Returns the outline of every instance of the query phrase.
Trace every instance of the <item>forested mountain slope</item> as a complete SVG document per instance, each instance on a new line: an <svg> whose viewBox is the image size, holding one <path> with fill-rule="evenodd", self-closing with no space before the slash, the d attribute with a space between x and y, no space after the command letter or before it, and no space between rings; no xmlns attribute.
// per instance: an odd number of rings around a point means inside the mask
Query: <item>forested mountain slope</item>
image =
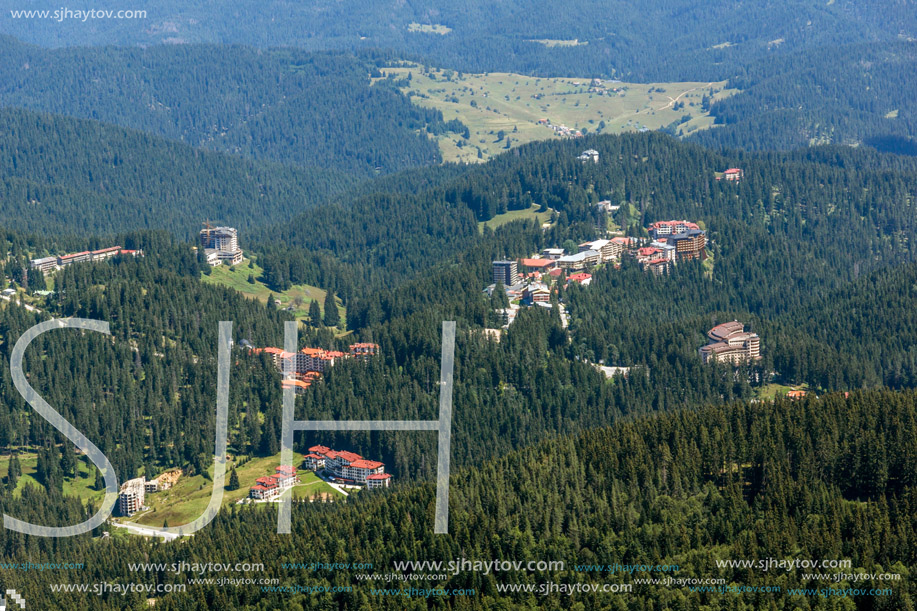
<svg viewBox="0 0 917 611"><path fill-rule="evenodd" d="M917 536L913 522L917 425L917 396L912 392L877 391L798 402L783 401L703 409L621 423L576 436L563 437L452 472L449 535L433 535L433 483L402 485L393 491L333 504L301 503L293 507L292 535L276 535L276 510L253 507L223 512L216 521L182 544L182 559L190 564L228 553L265 566L258 578L278 578L286 586L352 586L352 591L323 594L267 591L261 588L203 585L194 592L162 595L155 605L162 609L259 608L314 609L345 606L356 609L427 609L430 598L373 594L375 588L407 588L409 584L358 580L357 574L391 574L395 561L507 559L560 560L564 568L527 571L415 571L425 574L446 573L422 582L424 588L474 588L475 596L435 597L453 608L514 608L578 609L615 608L614 600L645 608L824 608L823 596L790 593L791 588L892 588L887 595L848 594L844 601L857 608L908 609L915 594L909 575ZM104 559L116 552L121 562L174 562L174 548L139 539L29 539L2 531L4 553L15 559L28 552L32 563L79 557L100 581L137 579ZM575 593L570 595L502 591L504 584L632 583L642 578L723 578L726 583L774 587L769 593L745 594L753 603L736 606L736 593L682 586L638 585L625 595ZM806 576L806 570L720 569L716 560L786 558L852 560L851 567L833 573L901 573L902 581L821 581ZM52 593L38 571L16 571L8 583L32 601L48 601L48 606L83 603L102 610L146 604L143 594ZM19 501L0 500L3 510L23 519L46 520L57 495L36 490ZM578 565L678 565L678 570L668 575L577 570ZM372 563L372 570L290 568L282 563L310 563L317 558L342 563ZM78 520L82 511L72 503L53 511L56 517ZM190 573L160 573L164 583L183 583Z"/></svg>
<svg viewBox="0 0 917 611"><path fill-rule="evenodd" d="M278 222L339 193L357 181L345 173L328 170L304 169L242 159L235 156L200 150L143 133L92 121L8 108L0 111L0 222L9 227L32 232L91 235L143 228L162 228L183 236L196 235L204 218L240 226L244 231L255 225Z"/></svg>
<svg viewBox="0 0 917 611"><path fill-rule="evenodd" d="M710 111L716 118L717 128L697 133L691 138L706 145L753 150L791 149L815 143L866 144L886 151L917 155L917 85L913 76L917 67L917 42L900 42L895 44L851 45L821 48L749 64L730 80L729 86L741 89L741 94L710 104Z"/></svg>
<svg viewBox="0 0 917 611"><path fill-rule="evenodd" d="M324 0L302 4L241 1L217 13L209 3L168 1L149 8L144 19L99 19L90 21L11 18L2 21L3 32L46 46L215 42L245 44L259 47L288 46L309 49L391 49L400 55L420 56L440 66L474 72L509 71L550 76L585 73L598 76L617 76L643 81L690 80L720 80L731 75L732 69L753 59L824 46L917 36L917 14L913 0L890 1L866 4L850 0L735 3L724 0L654 0L635 4L621 0L598 4L584 0L561 2L553 0L491 2L486 0L433 0L420 3L376 2L357 5ZM0 3L5 16L11 10L60 8L40 2L24 7L12 0ZM125 10L125 6L106 0L92 7L104 10Z"/></svg>
<svg viewBox="0 0 917 611"><path fill-rule="evenodd" d="M438 148L422 133L426 126L443 121L439 112L414 106L398 91L384 82L371 86L372 65L351 55L281 50L257 50L238 46L192 45L157 46L145 49L105 47L50 50L29 46L7 37L0 38L0 106L16 106L116 124L204 148L304 166L315 166L367 176L438 162Z"/></svg>

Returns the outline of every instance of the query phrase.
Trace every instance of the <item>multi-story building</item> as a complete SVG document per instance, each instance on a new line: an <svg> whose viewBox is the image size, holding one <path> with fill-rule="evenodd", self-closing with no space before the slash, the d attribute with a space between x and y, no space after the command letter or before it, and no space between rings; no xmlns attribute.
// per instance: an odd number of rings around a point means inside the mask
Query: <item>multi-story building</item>
<svg viewBox="0 0 917 611"><path fill-rule="evenodd" d="M546 248L541 253L544 258L552 260L556 260L565 255L565 250L562 248Z"/></svg>
<svg viewBox="0 0 917 611"><path fill-rule="evenodd" d="M579 245L579 252L594 251L598 252L600 255L600 260L603 262L617 258L621 254L616 245L610 240L604 239L600 239L584 243Z"/></svg>
<svg viewBox="0 0 917 611"><path fill-rule="evenodd" d="M39 270L44 273L47 273L56 269L58 257L54 256L53 256L30 260L30 268Z"/></svg>
<svg viewBox="0 0 917 611"><path fill-rule="evenodd" d="M542 302L550 302L550 298L551 294L546 285L539 283L532 283L523 290L522 299L526 304L531 305Z"/></svg>
<svg viewBox="0 0 917 611"><path fill-rule="evenodd" d="M304 376L309 373L324 373L341 359L352 358L366 359L378 354L379 346L373 343L358 343L350 346L350 354L338 351L306 347L295 353L291 353L275 347L253 348L252 352L256 354L265 353L270 355L275 366L282 373L289 375L294 375L299 379L308 381Z"/></svg>
<svg viewBox="0 0 917 611"><path fill-rule="evenodd" d="M306 467L314 470L323 469L336 479L359 485L365 485L369 488L388 486L391 475L385 474L384 463L368 460L355 453L347 451L335 451L325 446L318 445L309 448L309 453L304 458ZM389 477L376 477L387 475Z"/></svg>
<svg viewBox="0 0 917 611"><path fill-rule="evenodd" d="M739 168L729 168L724 173L724 178L728 181L737 181L741 180L744 176L744 171Z"/></svg>
<svg viewBox="0 0 917 611"><path fill-rule="evenodd" d="M238 244L238 233L236 229L231 227L212 227L208 223L200 232L200 243L209 264L214 265L224 264L235 265L243 261L243 254Z"/></svg>
<svg viewBox="0 0 917 611"><path fill-rule="evenodd" d="M642 263L644 270L652 272L658 275L666 275L670 265L672 264L670 260L665 258L656 258L647 260Z"/></svg>
<svg viewBox="0 0 917 611"><path fill-rule="evenodd" d="M556 261L548 258L523 258L519 262L523 272L534 272L543 273L548 271L556 266Z"/></svg>
<svg viewBox="0 0 917 611"><path fill-rule="evenodd" d="M223 251L233 251L238 250L238 233L236 229L231 227L211 227L208 225L200 231L200 244L202 248Z"/></svg>
<svg viewBox="0 0 917 611"><path fill-rule="evenodd" d="M393 475L386 473L377 473L367 477L367 489L371 490L379 488L388 487Z"/></svg>
<svg viewBox="0 0 917 611"><path fill-rule="evenodd" d="M557 260L557 264L559 268L569 270L579 270L597 265L601 260L601 255L598 251L592 250L584 250L573 255L569 255L562 257Z"/></svg>
<svg viewBox="0 0 917 611"><path fill-rule="evenodd" d="M276 479L269 476L264 476L256 479L256 484L250 488L249 497L256 500L268 500L277 496L282 492Z"/></svg>
<svg viewBox="0 0 917 611"><path fill-rule="evenodd" d="M115 256L121 253L122 246L114 246L107 248L96 250L90 252L90 260L95 261L104 260Z"/></svg>
<svg viewBox="0 0 917 611"><path fill-rule="evenodd" d="M282 492L300 482L295 468L282 466L275 467L275 473L271 476L264 476L256 479L256 484L250 488L249 497L256 500L268 500L279 496Z"/></svg>
<svg viewBox="0 0 917 611"><path fill-rule="evenodd" d="M651 242L650 246L658 250L664 258L670 262L675 262L676 258L676 246L669 243L667 238L661 238L663 239Z"/></svg>
<svg viewBox="0 0 917 611"><path fill-rule="evenodd" d="M695 223L684 220L672 220L670 221L659 221L650 225L648 229L651 236L655 239L665 236L683 233L689 230L696 230L701 228Z"/></svg>
<svg viewBox="0 0 917 611"><path fill-rule="evenodd" d="M350 356L357 358L363 358L377 355L379 350L379 345L374 343L356 343L349 346Z"/></svg>
<svg viewBox="0 0 917 611"><path fill-rule="evenodd" d="M63 267L75 263L89 261L102 261L121 254L125 255L142 256L143 250L126 250L119 246L114 246L96 250L34 259L30 260L30 267L41 271L46 274L51 272L60 267Z"/></svg>
<svg viewBox="0 0 917 611"><path fill-rule="evenodd" d="M493 281L495 284L499 283L505 286L511 286L517 284L519 279L518 272L518 265L516 261L506 260L500 260L498 261L493 261Z"/></svg>
<svg viewBox="0 0 917 611"><path fill-rule="evenodd" d="M146 487L144 477L139 477L127 481L121 486L118 499L119 513L123 516L130 516L142 509L144 505Z"/></svg>
<svg viewBox="0 0 917 611"><path fill-rule="evenodd" d="M733 321L718 325L709 330L707 335L711 341L708 345L701 347L699 351L704 363L713 362L730 362L734 364L760 359L760 339L758 335L744 330L744 324L738 321Z"/></svg>
<svg viewBox="0 0 917 611"><path fill-rule="evenodd" d="M683 261L706 258L705 245L706 247L706 235L704 231L697 229L690 229L684 232L666 237L667 243L674 246L677 260Z"/></svg>
<svg viewBox="0 0 917 611"><path fill-rule="evenodd" d="M581 161L591 161L598 164L599 158L599 152L593 149L589 149L582 152L577 158Z"/></svg>
<svg viewBox="0 0 917 611"><path fill-rule="evenodd" d="M73 263L86 261L90 261L90 251L85 251L66 255L57 256L57 264L60 268Z"/></svg>
<svg viewBox="0 0 917 611"><path fill-rule="evenodd" d="M610 240L611 256L616 259L621 257L625 250L629 249L634 244L634 239L626 237L615 237Z"/></svg>

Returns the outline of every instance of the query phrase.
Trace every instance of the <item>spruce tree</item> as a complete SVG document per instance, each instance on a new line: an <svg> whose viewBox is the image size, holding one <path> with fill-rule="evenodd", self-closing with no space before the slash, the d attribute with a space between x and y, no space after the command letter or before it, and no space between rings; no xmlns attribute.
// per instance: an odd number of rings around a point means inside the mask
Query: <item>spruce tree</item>
<svg viewBox="0 0 917 611"><path fill-rule="evenodd" d="M236 490L240 487L239 479L235 468L233 468L230 473L229 481L226 489L231 491Z"/></svg>
<svg viewBox="0 0 917 611"><path fill-rule="evenodd" d="M337 326L340 320L340 316L337 307L333 291L329 290L326 295L324 306L324 324L329 327L333 327Z"/></svg>
<svg viewBox="0 0 917 611"><path fill-rule="evenodd" d="M309 308L309 314L310 322L312 326L317 328L322 325L322 319L321 310L317 300L311 300Z"/></svg>

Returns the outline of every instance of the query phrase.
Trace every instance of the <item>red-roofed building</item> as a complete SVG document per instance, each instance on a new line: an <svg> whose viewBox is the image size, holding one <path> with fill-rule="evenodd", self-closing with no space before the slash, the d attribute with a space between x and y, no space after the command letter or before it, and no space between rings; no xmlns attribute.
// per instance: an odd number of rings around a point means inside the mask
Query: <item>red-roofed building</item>
<svg viewBox="0 0 917 611"><path fill-rule="evenodd" d="M392 474L382 473L377 474L369 475L367 478L367 489L373 490L372 489L388 487L392 477Z"/></svg>
<svg viewBox="0 0 917 611"><path fill-rule="evenodd" d="M286 488L299 483L299 477L297 476L296 469L291 466L289 467L281 465L275 468L275 473L272 477L276 480L281 489Z"/></svg>
<svg viewBox="0 0 917 611"><path fill-rule="evenodd" d="M250 498L257 500L267 500L278 496L282 491L278 481L273 477L266 476L256 479L256 485L250 488Z"/></svg>
<svg viewBox="0 0 917 611"><path fill-rule="evenodd" d="M653 258L663 253L659 248L653 247L642 247L637 250L637 255L638 259L643 258Z"/></svg>
<svg viewBox="0 0 917 611"><path fill-rule="evenodd" d="M683 233L691 229L699 229L698 224L685 220L673 220L669 221L661 221L651 224L648 230L651 236L655 239L666 236Z"/></svg>
<svg viewBox="0 0 917 611"><path fill-rule="evenodd" d="M66 255L58 256L57 263L58 267L62 267L73 263L86 261L90 260L90 251L82 251L84 252L70 254Z"/></svg>
<svg viewBox="0 0 917 611"><path fill-rule="evenodd" d="M575 282L584 286L587 286L591 283L592 275L588 273L581 272L572 274L567 278L567 283Z"/></svg>
<svg viewBox="0 0 917 611"><path fill-rule="evenodd" d="M670 263L671 263L669 259L662 257L663 258L648 259L643 262L643 269L646 271L651 271L658 275L664 275L668 271Z"/></svg>
<svg viewBox="0 0 917 611"><path fill-rule="evenodd" d="M521 267L523 271L530 272L536 271L539 272L545 272L556 267L556 261L551 259L543 258L524 258L519 261Z"/></svg>
<svg viewBox="0 0 917 611"><path fill-rule="evenodd" d="M319 454L311 453L304 456L304 465L308 470L316 471L325 467L325 457Z"/></svg>
<svg viewBox="0 0 917 611"><path fill-rule="evenodd" d="M121 249L121 245L112 247L91 251L90 256L90 260L95 261L102 260L118 255Z"/></svg>
<svg viewBox="0 0 917 611"><path fill-rule="evenodd" d="M744 177L744 173L742 169L736 168L731 168L724 171L724 176L727 181L737 181Z"/></svg>
<svg viewBox="0 0 917 611"><path fill-rule="evenodd" d="M304 458L305 467L315 470L323 469L335 479L341 480L358 485L368 485L368 477L385 474L384 463L365 459L361 456L355 453L347 451L335 451L322 446L313 446ZM389 485L380 483L377 487ZM392 476L389 476L383 480L387 480Z"/></svg>

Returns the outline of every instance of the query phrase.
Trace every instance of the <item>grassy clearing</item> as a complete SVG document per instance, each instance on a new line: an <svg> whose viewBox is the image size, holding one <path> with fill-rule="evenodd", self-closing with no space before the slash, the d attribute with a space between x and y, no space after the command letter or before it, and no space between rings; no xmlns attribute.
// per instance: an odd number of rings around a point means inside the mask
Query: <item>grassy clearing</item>
<svg viewBox="0 0 917 611"><path fill-rule="evenodd" d="M485 225L493 229L510 222L523 219L536 219L541 224L549 222L551 217L551 209L544 212L538 212L539 206L535 205L526 210L514 210L494 217L487 221L478 223L478 229L482 233Z"/></svg>
<svg viewBox="0 0 917 611"><path fill-rule="evenodd" d="M197 475L192 477L182 477L174 487L168 490L147 495L146 502L150 510L134 517L130 521L149 526L162 526L165 520L171 527L191 522L203 512L209 502L213 485L212 480ZM273 474L276 466L280 465L280 453L274 456L252 459L236 468L241 488L232 491L224 490L223 505L231 504L248 496L250 487L254 485L257 478ZM294 497L305 498L322 493L332 494L336 498L344 498L341 494L321 480L313 472L299 472L301 483L294 488ZM227 466L227 483L231 468L235 465L235 461L231 461ZM294 454L294 466L298 466L301 456ZM212 464L207 473L212 474L213 470Z"/></svg>
<svg viewBox="0 0 917 611"><path fill-rule="evenodd" d="M508 137L510 148L527 142L557 138L552 129L538 121L547 120L551 123L590 133L618 133L627 131L654 130L684 120L677 128L677 134L683 135L712 126L714 120L701 108L704 95L714 100L734 95L738 91L725 89L726 82L629 83L604 81L594 87L590 78L539 78L510 73L464 74L449 70L432 69L426 74L418 64L384 69L384 73L411 79L404 89L418 105L440 109L446 120L458 118L469 128L469 139L460 134L449 133L436 137L445 161L481 162L506 150Z"/></svg>
<svg viewBox="0 0 917 611"><path fill-rule="evenodd" d="M171 489L146 495L146 503L151 509L126 521L149 526L162 526L166 520L171 527L186 524L200 516L208 505L213 485L212 479L199 475L189 477L183 475ZM261 458L254 458L235 468L241 485L236 491L224 490L223 505L228 505L248 496L250 487L254 485L257 478L273 474L280 461L280 453L274 456ZM84 501L91 500L98 505L104 496L104 492L93 489L95 478L95 468L87 464L84 458L78 458L77 463L78 475L74 478L65 478L63 485L63 495L77 497ZM310 471L299 471L300 484L293 488L294 498L301 499L315 498L319 500L345 498L342 494ZM22 473L13 495L18 499L23 488L28 485L41 486L35 478L37 463L37 453L23 452L18 455ZM5 454L0 457L0 477L5 478L8 474L10 455ZM227 483L230 471L237 461L230 460L227 466ZM294 466L298 466L301 456L294 453ZM213 469L212 463L207 474L212 477Z"/></svg>
<svg viewBox="0 0 917 611"><path fill-rule="evenodd" d="M755 394L758 399L767 399L771 400L780 396L785 396L790 390L803 390L809 393L812 389L807 385L795 386L789 386L776 383L770 383L756 389Z"/></svg>
<svg viewBox="0 0 917 611"><path fill-rule="evenodd" d="M247 297L266 304L272 292L275 298L280 300L280 308L293 307L292 312L297 320L307 320L309 307L311 300L317 300L322 309L322 315L324 315L324 303L326 296L326 291L310 285L294 285L285 292L274 292L259 280L263 270L252 259L246 259L241 263L232 267L224 265L211 268L211 274L201 276L204 283L220 285L233 289ZM341 304L340 300L336 300L341 320L346 320L346 310ZM249 282L249 276L253 276L256 280L253 284Z"/></svg>
<svg viewBox="0 0 917 611"><path fill-rule="evenodd" d="M441 35L445 35L451 32L453 29L441 24L422 24L413 22L408 25L408 31L411 32L436 34Z"/></svg>

